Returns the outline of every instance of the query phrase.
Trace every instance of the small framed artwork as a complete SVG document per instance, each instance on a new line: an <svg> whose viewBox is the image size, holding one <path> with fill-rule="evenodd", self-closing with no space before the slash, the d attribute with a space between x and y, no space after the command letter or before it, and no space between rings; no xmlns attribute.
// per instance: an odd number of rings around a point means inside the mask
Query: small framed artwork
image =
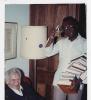
<svg viewBox="0 0 91 100"><path fill-rule="evenodd" d="M11 59L16 57L17 55L17 35L18 27L17 23L13 22L5 22L5 60Z"/></svg>

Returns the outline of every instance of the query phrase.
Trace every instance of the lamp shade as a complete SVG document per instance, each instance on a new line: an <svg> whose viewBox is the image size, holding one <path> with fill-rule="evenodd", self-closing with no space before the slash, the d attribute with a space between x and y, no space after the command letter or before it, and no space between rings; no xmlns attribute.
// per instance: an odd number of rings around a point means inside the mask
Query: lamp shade
<svg viewBox="0 0 91 100"><path fill-rule="evenodd" d="M41 59L45 58L45 56L44 49L46 44L47 38L47 26L25 26L22 28L22 32L21 47L21 55L23 58L32 59Z"/></svg>

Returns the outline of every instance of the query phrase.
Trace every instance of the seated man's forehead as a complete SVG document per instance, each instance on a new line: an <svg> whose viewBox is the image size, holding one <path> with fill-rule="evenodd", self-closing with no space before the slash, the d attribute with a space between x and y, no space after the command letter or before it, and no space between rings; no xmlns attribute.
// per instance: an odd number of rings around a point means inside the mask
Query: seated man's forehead
<svg viewBox="0 0 91 100"><path fill-rule="evenodd" d="M16 73L12 74L11 73L10 78L13 79L20 78L20 76Z"/></svg>

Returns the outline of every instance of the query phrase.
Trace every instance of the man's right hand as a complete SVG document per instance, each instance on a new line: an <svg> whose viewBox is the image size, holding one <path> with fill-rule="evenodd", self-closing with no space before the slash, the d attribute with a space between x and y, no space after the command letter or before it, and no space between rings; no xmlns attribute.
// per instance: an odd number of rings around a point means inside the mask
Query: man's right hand
<svg viewBox="0 0 91 100"><path fill-rule="evenodd" d="M50 33L50 37L49 35L46 45L46 47L50 46L51 43L53 43L55 35L55 31L53 29Z"/></svg>

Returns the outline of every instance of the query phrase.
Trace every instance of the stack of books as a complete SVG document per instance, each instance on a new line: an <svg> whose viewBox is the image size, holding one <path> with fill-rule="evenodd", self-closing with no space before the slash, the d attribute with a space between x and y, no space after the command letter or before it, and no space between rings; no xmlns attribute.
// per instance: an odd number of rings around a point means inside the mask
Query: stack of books
<svg viewBox="0 0 91 100"><path fill-rule="evenodd" d="M63 85L71 85L71 80L73 80L75 76L79 77L83 80L86 79L87 75L86 76L87 64L87 58L86 54L85 54L81 56L76 58L71 61L70 65L65 72L62 73L62 77L60 81L59 80L58 84Z"/></svg>

